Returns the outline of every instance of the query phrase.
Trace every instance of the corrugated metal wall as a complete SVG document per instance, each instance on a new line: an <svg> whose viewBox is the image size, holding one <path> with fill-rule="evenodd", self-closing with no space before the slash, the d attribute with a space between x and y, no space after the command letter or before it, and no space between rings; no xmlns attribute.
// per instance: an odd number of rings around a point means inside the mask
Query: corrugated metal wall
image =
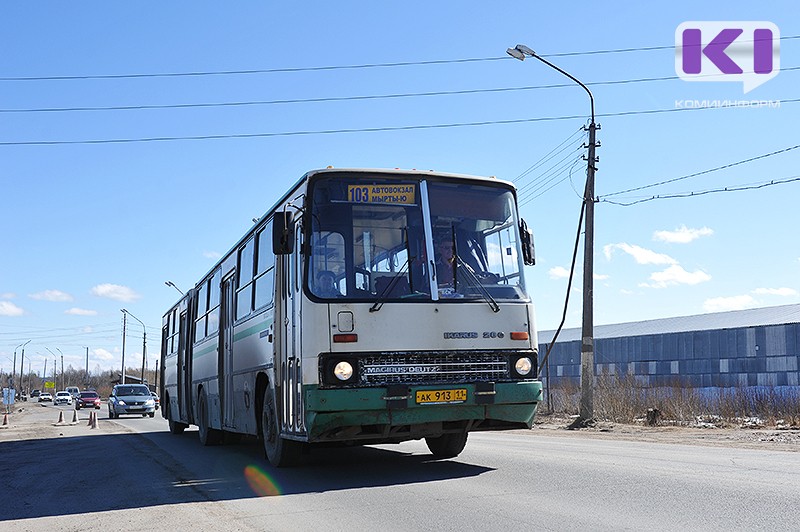
<svg viewBox="0 0 800 532"><path fill-rule="evenodd" d="M729 329L670 333L595 339L595 375L632 375L642 385L656 387L677 384L696 387L799 386L800 324L786 324ZM556 342L547 361L549 365L550 385L556 387L568 384L580 386L580 341ZM548 370L546 366L542 372L542 379L547 382ZM548 346L540 344L541 359Z"/></svg>

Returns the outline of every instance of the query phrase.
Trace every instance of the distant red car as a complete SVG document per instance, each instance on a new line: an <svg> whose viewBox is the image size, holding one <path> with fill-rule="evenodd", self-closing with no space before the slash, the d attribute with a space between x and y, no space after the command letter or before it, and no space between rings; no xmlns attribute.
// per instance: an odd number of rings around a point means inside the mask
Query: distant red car
<svg viewBox="0 0 800 532"><path fill-rule="evenodd" d="M76 401L76 410L84 407L89 408L93 407L96 409L101 409L101 404L100 406L101 401L99 396L97 392L91 391L85 391L80 393Z"/></svg>

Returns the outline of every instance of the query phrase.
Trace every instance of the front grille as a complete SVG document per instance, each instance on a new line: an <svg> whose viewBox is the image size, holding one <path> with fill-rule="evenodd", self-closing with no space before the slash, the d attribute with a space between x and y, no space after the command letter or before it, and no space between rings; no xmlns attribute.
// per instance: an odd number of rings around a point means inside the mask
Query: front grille
<svg viewBox="0 0 800 532"><path fill-rule="evenodd" d="M400 353L367 355L358 359L358 372L361 385L416 384L431 384L438 383L495 381L509 379L509 360L507 355L491 352L431 352L427 353Z"/></svg>

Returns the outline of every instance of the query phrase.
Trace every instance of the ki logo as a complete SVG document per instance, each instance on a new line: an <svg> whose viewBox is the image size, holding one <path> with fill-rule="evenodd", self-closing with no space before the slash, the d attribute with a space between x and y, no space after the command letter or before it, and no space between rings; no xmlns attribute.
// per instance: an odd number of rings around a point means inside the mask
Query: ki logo
<svg viewBox="0 0 800 532"><path fill-rule="evenodd" d="M682 80L696 82L714 82L727 81L742 82L745 94L773 78L779 73L780 65L779 49L780 35L778 27L774 23L763 21L743 21L735 22L713 21L697 21L680 23L675 33L675 71Z"/></svg>

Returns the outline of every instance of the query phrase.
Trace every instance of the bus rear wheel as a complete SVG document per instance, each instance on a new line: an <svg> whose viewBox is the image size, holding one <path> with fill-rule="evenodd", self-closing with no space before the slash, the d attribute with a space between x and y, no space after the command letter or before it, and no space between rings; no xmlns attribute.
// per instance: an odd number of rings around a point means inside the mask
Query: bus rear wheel
<svg viewBox="0 0 800 532"><path fill-rule="evenodd" d="M456 457L462 452L465 447L467 441L468 433L466 432L445 434L437 437L429 437L425 438L426 444L434 457L443 459Z"/></svg>
<svg viewBox="0 0 800 532"><path fill-rule="evenodd" d="M267 460L275 467L286 467L294 465L299 461L302 447L302 443L282 438L280 432L276 411L274 397L272 392L268 387L265 391L262 414L262 437Z"/></svg>

